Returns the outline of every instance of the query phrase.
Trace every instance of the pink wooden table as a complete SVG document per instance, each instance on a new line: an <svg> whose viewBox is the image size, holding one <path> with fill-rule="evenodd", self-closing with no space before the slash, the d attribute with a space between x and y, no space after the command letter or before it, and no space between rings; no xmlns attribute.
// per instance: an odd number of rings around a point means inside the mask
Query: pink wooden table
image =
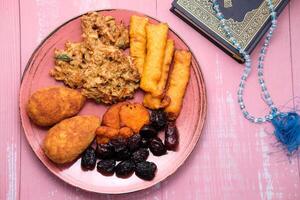
<svg viewBox="0 0 300 200"><path fill-rule="evenodd" d="M22 199L27 200L43 199L47 200L88 199L170 199L174 200L215 199L247 199L251 200L258 199L300 199L300 163L299 156L289 160L282 151L275 147L275 141L271 133L272 129L269 125L256 126L244 120L236 103L236 90L242 70L242 66L238 64L186 24L169 12L171 0L63 0L0 0L0 39L1 43L0 56L1 65L0 82L0 131L1 135L0 150L0 200ZM68 19L88 11L106 8L122 8L135 10L142 12L166 22L183 37L196 55L200 64L206 80L208 94L208 117L203 133L195 150L184 165L173 175L161 183L147 190L125 195L105 195L86 192L71 186L58 179L48 171L37 158L26 141L20 123L18 109L18 95L21 77L28 59L35 48L50 32ZM278 30L275 35L266 62L266 80L269 84L270 91L279 107L289 110L300 105L299 97L300 93L300 58L300 0L292 0L280 17ZM255 114L262 114L268 111L259 98L260 93L256 79L251 76L250 85L246 93L246 102ZM252 55L258 57L258 48Z"/></svg>

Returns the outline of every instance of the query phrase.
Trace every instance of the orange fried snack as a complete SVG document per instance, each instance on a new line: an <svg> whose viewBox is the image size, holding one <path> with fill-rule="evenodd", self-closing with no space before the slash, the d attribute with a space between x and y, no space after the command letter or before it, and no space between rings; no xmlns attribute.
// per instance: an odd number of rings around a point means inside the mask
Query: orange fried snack
<svg viewBox="0 0 300 200"><path fill-rule="evenodd" d="M103 144L108 143L111 139L122 138L127 138L131 137L134 134L132 129L128 127L122 127L121 129L117 129L105 126L101 126L97 128L96 133L97 138L96 139L98 144Z"/></svg>
<svg viewBox="0 0 300 200"><path fill-rule="evenodd" d="M164 91L168 78L169 71L173 56L174 52L174 40L168 38L165 51L164 59L162 67L161 76L157 86L157 88L156 90L152 92L152 94L154 97L158 97L162 95Z"/></svg>
<svg viewBox="0 0 300 200"><path fill-rule="evenodd" d="M102 120L102 125L113 128L118 129L120 128L120 123L119 112L122 105L126 104L126 102L121 102L123 103L119 103L112 106L104 113Z"/></svg>
<svg viewBox="0 0 300 200"><path fill-rule="evenodd" d="M186 89L190 76L191 54L189 51L181 50L177 50L175 51L174 62L174 67L170 75L168 87L166 94L171 100L170 104L165 108L165 112L167 113L170 120L175 120L178 116L181 110L182 104Z"/></svg>
<svg viewBox="0 0 300 200"><path fill-rule="evenodd" d="M174 41L170 39L168 39L166 47L165 52L164 60L162 68L162 72L160 80L158 83L157 88L152 94L150 93L146 93L145 97L144 95L143 105L151 109L157 109L166 107L169 103L168 98L164 100L163 101L163 96L164 90L166 86L167 81L170 67L172 60L172 59L174 52Z"/></svg>
<svg viewBox="0 0 300 200"><path fill-rule="evenodd" d="M110 139L105 137L97 136L96 139L97 144L107 144L110 140Z"/></svg>
<svg viewBox="0 0 300 200"><path fill-rule="evenodd" d="M132 129L128 127L122 127L119 131L119 136L123 138L127 138L131 137L134 133Z"/></svg>
<svg viewBox="0 0 300 200"><path fill-rule="evenodd" d="M150 119L149 113L147 109L142 105L137 103L133 103L135 104L130 104L124 105L121 107L119 115L120 115L121 124L132 129L134 133L138 133L142 126L149 123Z"/></svg>
<svg viewBox="0 0 300 200"><path fill-rule="evenodd" d="M43 144L43 149L47 157L55 163L62 164L71 162L75 160L91 143L95 137L95 132L97 128L100 124L100 119L95 116L76 116L71 118L66 119L60 122L51 128L45 138Z"/></svg>
<svg viewBox="0 0 300 200"><path fill-rule="evenodd" d="M139 72L142 77L143 70L146 54L146 45L147 41L146 32L146 26L148 23L148 18L136 16L137 15L133 15L130 19L130 28L129 32L130 36L130 54L133 59L133 61Z"/></svg>
<svg viewBox="0 0 300 200"><path fill-rule="evenodd" d="M146 93L143 100L143 105L148 108L154 110L167 107L170 103L170 98L167 96L162 97L164 98L158 97L153 97L150 93Z"/></svg>
<svg viewBox="0 0 300 200"><path fill-rule="evenodd" d="M105 137L111 139L117 138L119 133L119 129L117 129L105 126L101 126L97 128L96 133L97 136Z"/></svg>
<svg viewBox="0 0 300 200"><path fill-rule="evenodd" d="M112 139L114 139L118 137L119 133L119 129L112 128L107 126L101 126L97 128L96 133L96 140L98 144L103 144L107 143Z"/></svg>
<svg viewBox="0 0 300 200"><path fill-rule="evenodd" d="M48 87L40 89L33 93L29 99L26 109L28 115L32 121L36 124L40 126L49 126L53 125L62 120L73 116L77 114L83 106L85 102L85 97L79 92L75 90L68 88L60 86L55 86L51 87Z"/></svg>
<svg viewBox="0 0 300 200"><path fill-rule="evenodd" d="M168 25L163 23L159 23L161 24L149 24L146 26L147 40L147 53L142 75L141 80L140 87L145 91L150 93L154 93L157 88L158 83L160 80L162 72L162 68L167 40L168 30Z"/></svg>

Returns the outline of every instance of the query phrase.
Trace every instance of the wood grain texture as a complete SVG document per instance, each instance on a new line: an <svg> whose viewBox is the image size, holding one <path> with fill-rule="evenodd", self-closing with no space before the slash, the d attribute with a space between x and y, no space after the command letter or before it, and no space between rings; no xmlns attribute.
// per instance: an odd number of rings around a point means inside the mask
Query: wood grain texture
<svg viewBox="0 0 300 200"><path fill-rule="evenodd" d="M299 13L300 1L291 1L289 9L290 9L290 13L289 17L290 21L290 31L291 43L290 41L291 48L291 52L290 56L291 56L292 69L293 77L292 76L293 84L293 90L294 94L293 105L293 109L296 109L298 112L300 108L300 83L299 79L300 75L300 63L299 50L300 42L299 38L300 32L300 17ZM300 156L298 156L298 171L300 172ZM300 178L300 173L299 174L299 180Z"/></svg>
<svg viewBox="0 0 300 200"><path fill-rule="evenodd" d="M284 153L277 148L272 132L272 126L266 125L257 126L249 123L243 118L236 103L236 91L242 71L242 67L169 11L171 0L156 1L152 0L80 0L76 1L68 0L20 0L20 13L18 0L2 0L0 4L0 37L1 43L5 48L0 49L0 59L5 70L0 74L0 129L3 136L0 145L0 199L44 199L49 200L60 199L64 200L73 199L157 199L161 200L176 199L250 199L277 199L300 199L300 187L299 162L296 157L288 160ZM37 45L53 30L58 26L69 19L90 10L104 9L105 8L122 8L135 10L148 14L168 23L187 43L196 55L206 79L209 106L206 126L198 144L188 160L174 175L168 178L163 182L147 190L126 195L104 195L86 192L68 185L52 175L41 163L34 154L26 140L20 126L17 104L20 79L20 67L24 71L27 61ZM300 76L300 53L298 49L300 45L300 1L293 0L280 17L278 29L275 34L266 61L266 81L271 94L277 105L284 110L299 106L300 85L298 80ZM267 109L261 99L256 77L252 75L246 88L246 103L250 111L257 115L266 113ZM254 51L253 56L257 59L259 48ZM19 27L19 16L20 17L21 31Z"/></svg>
<svg viewBox="0 0 300 200"><path fill-rule="evenodd" d="M46 1L40 0L21 0L21 24L26 25L21 27L22 37L22 46L25 47L21 49L22 57L22 69L23 71L30 56L39 43L52 31L57 27L66 21L85 12L93 10L117 8L136 10L155 17L156 9L156 2L152 0L139 1L131 0L130 1L116 0L112 1L108 0L103 0L99 1L95 0L87 0L75 1L69 0L65 1L55 0ZM152 199L155 197L160 198L161 192L159 189L159 185L137 194L135 193L124 196L120 195L118 196L104 195L86 192L80 189L70 186L52 175L34 155L23 134L22 135L22 147L21 151L22 157L21 161L22 165L21 182L21 195L23 199L37 199L41 193L44 194L43 199L120 199L131 199L135 198L140 199ZM39 194L31 192L37 187L41 188ZM39 179L32 179L32 174L36 175ZM30 179L31 184L27 184ZM44 187L39 187L41 184ZM28 167L29 165L33 167Z"/></svg>
<svg viewBox="0 0 300 200"><path fill-rule="evenodd" d="M299 183L297 159L288 162L284 153L274 147L275 142L271 133L272 129L269 125L258 126L248 123L242 116L236 103L236 91L242 71L242 66L236 63L186 24L168 12L168 6L171 1L158 1L158 18L169 23L186 41L197 56L205 76L208 93L208 118L204 133L197 148L183 168L163 184L163 195L166 200L171 198L187 199L299 199ZM266 78L270 91L279 107L286 105L293 96L292 90L289 36L289 12L287 8L279 20L279 28L274 37L266 62ZM246 103L250 111L257 115L266 113L267 109L261 99L255 74L250 78L246 92ZM253 54L254 59L258 57L259 48ZM280 73L280 79L276 78Z"/></svg>
<svg viewBox="0 0 300 200"><path fill-rule="evenodd" d="M0 24L1 29L0 34L0 40L1 44L0 55L1 64L0 83L1 87L0 92L0 131L1 135L0 152L0 199L13 200L19 198L19 188L20 178L19 170L20 156L19 152L20 136L20 125L18 107L18 93L20 81L20 43L19 14L19 5L18 0L13 0L9 1L0 1L0 11L1 15Z"/></svg>

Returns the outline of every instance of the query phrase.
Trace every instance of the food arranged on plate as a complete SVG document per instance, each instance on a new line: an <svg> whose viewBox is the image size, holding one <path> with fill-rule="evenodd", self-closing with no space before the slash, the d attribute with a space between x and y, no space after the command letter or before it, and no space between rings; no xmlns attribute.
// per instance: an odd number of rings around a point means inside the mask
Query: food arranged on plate
<svg viewBox="0 0 300 200"><path fill-rule="evenodd" d="M75 115L80 111L83 106L85 102L85 97L79 92L75 90L64 87L52 86L53 87L48 87L40 89L33 93L28 101L27 107L27 111L28 115L32 121L36 124L40 126L50 126L55 124L59 122L64 119L71 117Z"/></svg>
<svg viewBox="0 0 300 200"><path fill-rule="evenodd" d="M76 42L67 41L64 49L55 49L55 66L51 69L50 74L55 80L64 82L65 86L52 86L40 89L33 93L27 102L27 114L35 125L50 127L43 143L43 150L46 156L53 162L57 164L71 163L81 156L81 166L83 170L95 170L106 176L116 175L121 178L127 178L134 173L138 177L145 180L153 180L158 169L156 164L148 160L150 153L155 156L163 156L169 151L178 151L179 135L176 125L176 120L182 108L184 96L190 77L191 53L185 50L176 49L174 40L168 38L169 27L166 23L152 24L148 18L140 16L131 15L129 31L122 22L118 22L111 16L103 16L95 12L81 16L82 42ZM77 115L84 105L87 98L109 106L103 116L93 116ZM132 102L128 100L133 98L138 88L144 91L143 102ZM130 48L128 56L127 48Z"/></svg>
<svg viewBox="0 0 300 200"><path fill-rule="evenodd" d="M66 42L64 50L55 50L55 66L49 74L59 81L63 81L65 85L74 89L80 89L81 93L88 98L100 103L113 104L124 100L128 98L133 98L134 92L138 89L140 78L138 70L133 64L132 58L125 54L124 50L129 44L129 36L128 31L122 23L118 24L112 16L102 16L94 12L83 16L81 19L82 35L82 42Z"/></svg>
<svg viewBox="0 0 300 200"><path fill-rule="evenodd" d="M100 120L99 117L93 116L77 116L63 120L57 124L50 128L44 140L43 149L48 158L54 162L59 164L68 163L73 161L91 144L95 137L95 132L97 128L100 124Z"/></svg>

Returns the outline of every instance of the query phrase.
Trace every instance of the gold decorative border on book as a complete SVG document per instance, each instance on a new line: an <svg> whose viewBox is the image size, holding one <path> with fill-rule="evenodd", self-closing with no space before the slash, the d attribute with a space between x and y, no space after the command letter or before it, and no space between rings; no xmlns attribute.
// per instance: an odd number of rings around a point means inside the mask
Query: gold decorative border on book
<svg viewBox="0 0 300 200"><path fill-rule="evenodd" d="M249 44L263 25L267 20L269 16L269 9L266 1L263 1L261 5L256 9L249 11L244 17L243 21L239 22L231 18L230 19L226 19L226 23L230 28L234 36L238 41L241 45L244 50ZM212 3L208 0L178 0L177 3L179 5L187 11L192 15L198 20L214 32L232 46L229 41L226 37L224 31L221 29L220 24L218 19L215 15L214 11L212 7ZM276 8L279 4L281 0L272 0Z"/></svg>

